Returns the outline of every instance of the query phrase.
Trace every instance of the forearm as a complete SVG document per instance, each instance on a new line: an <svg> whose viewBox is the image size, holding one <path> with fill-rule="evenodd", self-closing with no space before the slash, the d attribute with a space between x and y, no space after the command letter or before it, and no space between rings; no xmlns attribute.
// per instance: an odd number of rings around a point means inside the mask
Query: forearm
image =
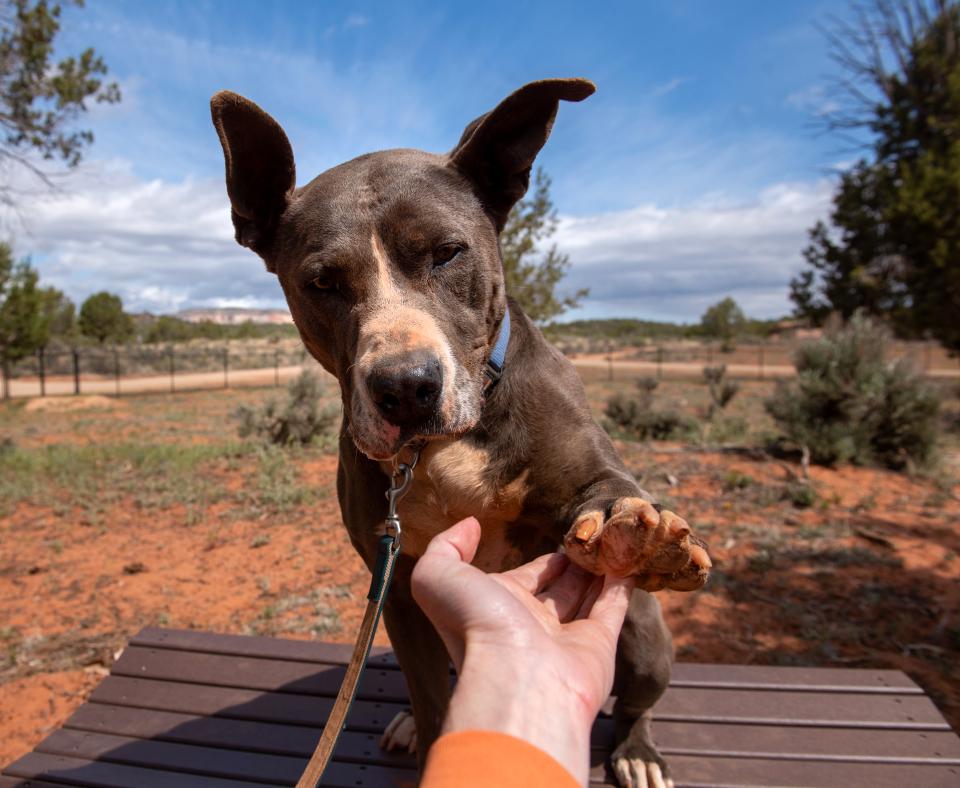
<svg viewBox="0 0 960 788"><path fill-rule="evenodd" d="M470 730L487 730L508 734L527 741L551 756L569 772L579 784L585 785L588 779L590 733L596 710L588 709L576 693L562 686L562 679L545 673L535 664L504 664L502 660L495 662L471 651L468 647L442 732L447 733Z"/></svg>

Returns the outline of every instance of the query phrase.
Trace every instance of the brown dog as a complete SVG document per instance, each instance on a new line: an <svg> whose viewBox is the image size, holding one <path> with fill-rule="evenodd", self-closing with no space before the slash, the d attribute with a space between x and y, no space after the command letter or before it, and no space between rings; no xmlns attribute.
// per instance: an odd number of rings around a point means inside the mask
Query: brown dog
<svg viewBox="0 0 960 788"><path fill-rule="evenodd" d="M390 459L412 440L426 439L413 486L399 508L404 524L403 552L384 613L387 629L409 686L415 722L396 720L383 739L387 748L416 743L421 762L440 729L450 693L447 655L439 636L411 598L409 582L412 566L433 535L472 514L483 526L476 564L487 571L506 570L559 547L567 532L588 553L602 543L606 523L627 523L639 533L656 527L661 517L617 456L607 436L591 418L581 382L570 365L506 295L497 237L512 206L526 191L533 160L548 137L561 100L581 101L595 90L586 79L560 79L529 83L469 125L451 153L438 155L403 148L353 158L296 189L293 153L282 128L256 105L236 94L222 91L212 98L212 117L225 153L227 188L238 242L259 254L280 281L305 347L341 384L343 408L337 492L351 541L370 567L384 518ZM614 770L623 785L670 785L665 765L650 736L650 710L667 686L672 656L671 639L654 596L640 589L633 596L617 655ZM501 381L486 389L484 369L510 309L510 334ZM672 583L673 566L648 587L690 587L689 579ZM674 527L682 538L690 530L677 518Z"/></svg>

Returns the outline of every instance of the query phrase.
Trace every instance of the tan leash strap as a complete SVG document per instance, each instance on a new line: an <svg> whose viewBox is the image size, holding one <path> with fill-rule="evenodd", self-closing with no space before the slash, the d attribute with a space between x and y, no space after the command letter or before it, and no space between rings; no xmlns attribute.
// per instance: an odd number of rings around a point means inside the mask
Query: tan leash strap
<svg viewBox="0 0 960 788"><path fill-rule="evenodd" d="M398 551L392 548L393 537L382 537L389 543L382 574L375 571L372 579L371 592L378 586L376 599L369 599L350 661L347 666L345 676L316 748L305 770L295 788L316 788L330 759L352 704L360 677L368 656L377 627Z"/></svg>
<svg viewBox="0 0 960 788"><path fill-rule="evenodd" d="M398 464L387 492L388 508L385 524L387 534L380 537L375 565L372 573L367 605L351 658L346 669L345 676L316 748L295 788L316 788L331 757L355 696L361 674L367 660L391 581L396 560L400 552L401 526L397 505L412 483L414 469L419 458L419 448L414 448L412 462Z"/></svg>

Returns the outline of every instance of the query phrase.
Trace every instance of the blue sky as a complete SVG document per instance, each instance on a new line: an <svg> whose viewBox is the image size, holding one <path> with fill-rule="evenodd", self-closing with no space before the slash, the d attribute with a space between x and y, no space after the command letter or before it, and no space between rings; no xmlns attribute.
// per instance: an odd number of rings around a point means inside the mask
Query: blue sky
<svg viewBox="0 0 960 788"><path fill-rule="evenodd" d="M468 122L525 82L549 76L587 76L599 86L596 94L581 104L563 106L552 136L538 161L550 175L562 225L555 240L574 262L566 286L591 286L592 294L571 317L627 316L695 321L707 305L730 293L757 317L787 313L787 281L799 267L806 229L829 209L833 167L854 155L837 140L817 133L810 122L828 103L831 66L816 22L847 7L838 2L710 2L699 0L594 3L152 2L89 0L86 9L67 9L60 45L65 54L92 44L103 56L125 94L120 106L95 106L84 121L97 135L81 170L62 181L59 194L24 198L19 220L4 222L19 254L31 254L43 276L77 299L104 287L121 293L130 308L169 311L199 305L280 305L280 290L254 255L232 244L220 149L209 120L208 97L219 88L231 88L258 102L284 126L294 147L300 184L328 167L372 149L398 146L447 151Z"/></svg>

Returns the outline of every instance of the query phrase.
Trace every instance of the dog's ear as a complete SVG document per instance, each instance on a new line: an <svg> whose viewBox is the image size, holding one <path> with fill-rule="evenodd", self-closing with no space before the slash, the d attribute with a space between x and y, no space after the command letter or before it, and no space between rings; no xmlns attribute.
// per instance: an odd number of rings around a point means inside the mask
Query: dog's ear
<svg viewBox="0 0 960 788"><path fill-rule="evenodd" d="M451 164L468 176L474 183L488 212L494 220L498 231L502 229L511 208L526 193L533 161L549 136L561 100L582 101L595 91L595 85L584 78L542 80L525 85L505 99L492 111L478 118L467 126L458 144L450 155Z"/></svg>
<svg viewBox="0 0 960 788"><path fill-rule="evenodd" d="M251 101L231 91L220 91L211 98L211 116L222 146L225 160L227 190L232 207L236 241L263 256L273 237L279 218L285 209L295 186L295 165L291 146L282 128L272 117Z"/></svg>

